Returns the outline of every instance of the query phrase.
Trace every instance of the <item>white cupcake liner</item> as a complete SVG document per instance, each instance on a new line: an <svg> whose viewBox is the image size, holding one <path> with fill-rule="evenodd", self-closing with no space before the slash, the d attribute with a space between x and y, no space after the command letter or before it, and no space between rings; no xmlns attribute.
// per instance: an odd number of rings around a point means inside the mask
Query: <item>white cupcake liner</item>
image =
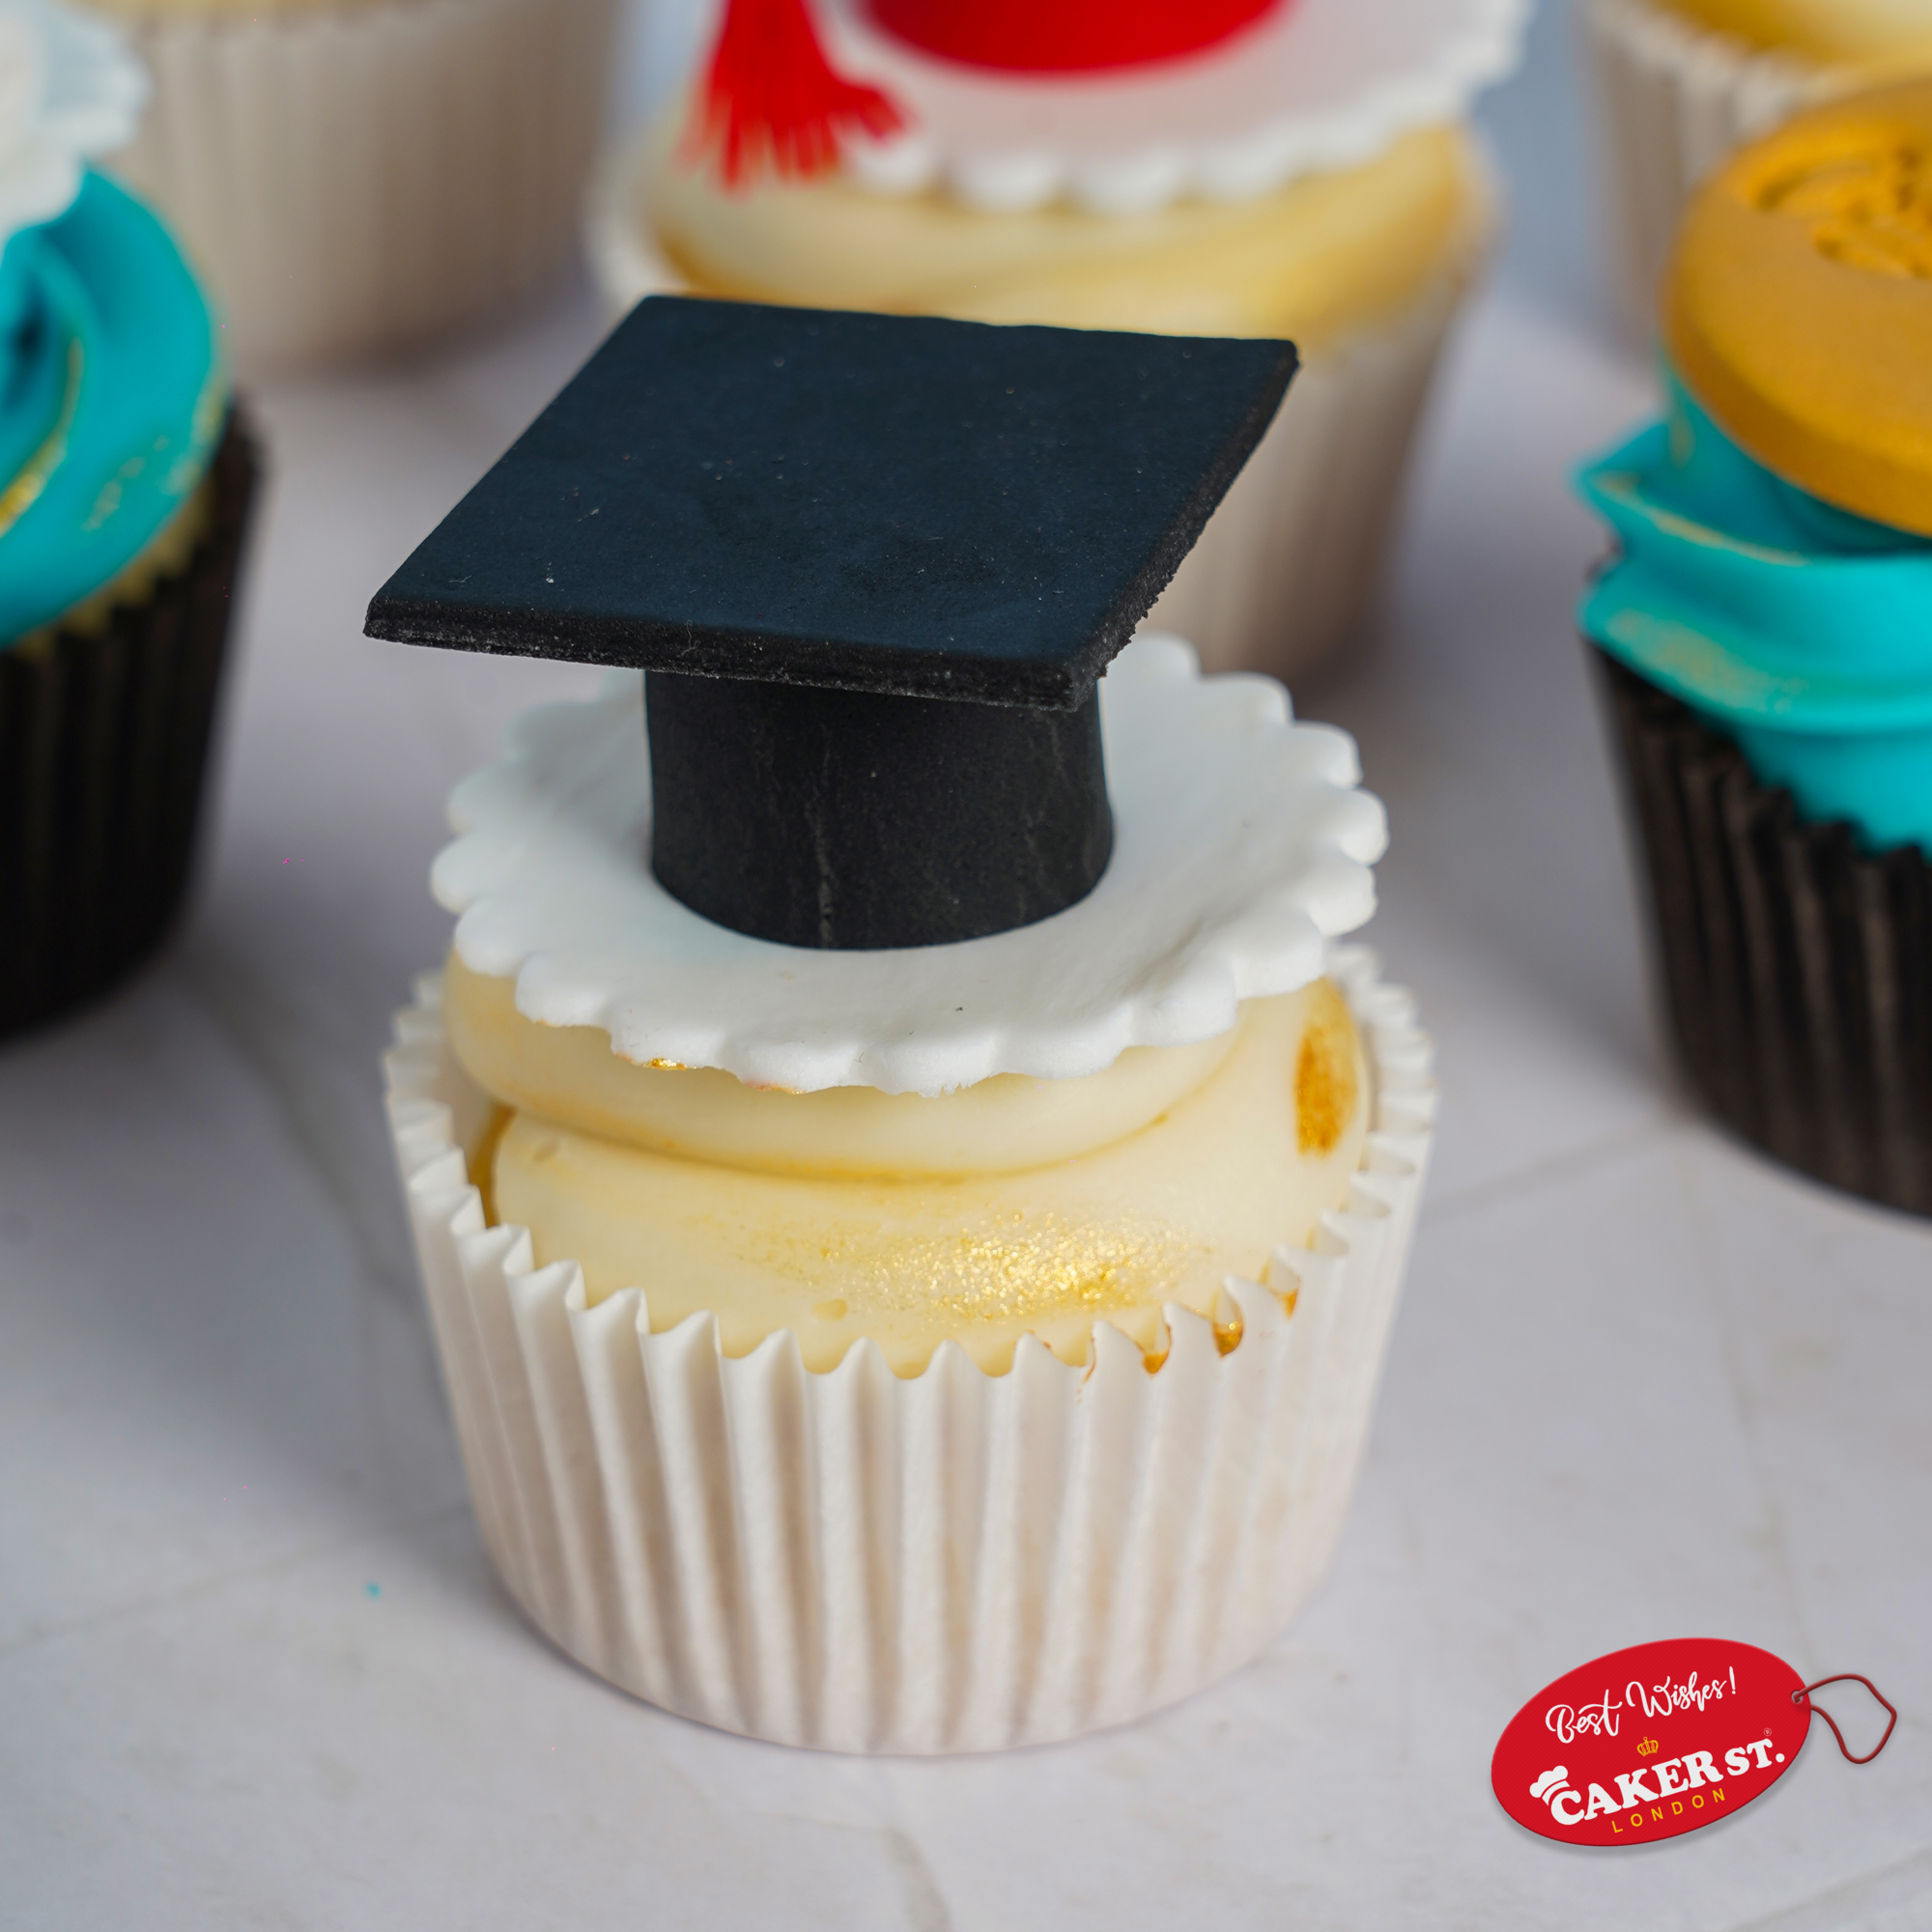
<svg viewBox="0 0 1932 1932"><path fill-rule="evenodd" d="M1170 1306L1168 1355L1151 1374L1140 1347L1103 1321L1084 1371L1024 1338L1007 1376L986 1376L952 1343L917 1378L897 1378L867 1341L826 1375L807 1372L788 1330L728 1359L708 1314L652 1334L643 1293L632 1288L590 1307L575 1263L533 1268L528 1231L489 1225L465 1154L480 1146L491 1109L447 1052L435 975L423 979L386 1063L392 1130L476 1514L498 1575L537 1629L592 1671L664 1708L722 1729L794 1745L855 1752L939 1753L1047 1742L1127 1721L1186 1695L1247 1661L1283 1628L1325 1571L1359 1466L1421 1190L1434 1113L1431 1050L1406 994L1379 983L1373 954L1338 948L1329 967L1362 1026L1376 1083L1374 1124L1347 1208L1323 1214L1315 1251L1277 1251L1266 1286L1230 1279L1218 1323Z"/></svg>
<svg viewBox="0 0 1932 1932"><path fill-rule="evenodd" d="M560 272L576 246L582 197L602 128L615 0L384 0L350 10L154 19L130 24L130 37L154 75L154 94L141 133L110 165L173 221L221 298L232 358L248 374L411 347L512 306Z"/></svg>
<svg viewBox="0 0 1932 1932"><path fill-rule="evenodd" d="M1147 620L1148 628L1177 633L1194 643L1206 673L1259 669L1293 686L1347 641L1367 617L1401 505L1406 463L1442 348L1489 247L1492 219L1463 262L1397 314L1309 353L1278 416ZM688 284L652 243L646 203L649 146L641 139L606 159L591 197L585 234L589 258L613 319L648 295L682 293Z"/></svg>
<svg viewBox="0 0 1932 1932"><path fill-rule="evenodd" d="M1597 104L1603 190L1617 255L1618 293L1629 323L1647 340L1655 334L1662 283L1683 209L1699 182L1742 143L1782 123L1803 108L1856 82L1851 71L1825 67L1799 56L1761 51L1730 37L1713 33L1648 0L1586 0L1580 11L1581 41Z"/></svg>

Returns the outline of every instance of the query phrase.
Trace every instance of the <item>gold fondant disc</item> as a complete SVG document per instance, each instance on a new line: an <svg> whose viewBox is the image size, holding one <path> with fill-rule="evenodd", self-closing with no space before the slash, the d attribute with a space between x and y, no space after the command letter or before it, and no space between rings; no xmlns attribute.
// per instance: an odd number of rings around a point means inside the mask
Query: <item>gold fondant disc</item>
<svg viewBox="0 0 1932 1932"><path fill-rule="evenodd" d="M1740 445L1773 471L1831 504L1917 534L1932 536L1932 80L1848 98L1809 113L1735 156L1701 190L1685 220L1666 283L1663 333L1676 369L1700 403Z"/></svg>

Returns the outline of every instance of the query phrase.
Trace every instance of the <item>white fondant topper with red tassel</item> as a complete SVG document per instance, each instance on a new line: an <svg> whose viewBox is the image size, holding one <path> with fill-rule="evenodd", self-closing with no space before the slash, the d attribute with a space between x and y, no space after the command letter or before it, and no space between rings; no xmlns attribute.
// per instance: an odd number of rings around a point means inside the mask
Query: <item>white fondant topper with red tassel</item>
<svg viewBox="0 0 1932 1932"><path fill-rule="evenodd" d="M1476 91L1504 77L1517 64L1529 0L727 0L683 149L688 165L715 165L727 185L744 188L768 173L804 180L841 166L862 185L886 194L938 190L986 212L1016 212L1065 200L1093 213L1143 213L1183 199L1250 200L1306 173L1363 164L1409 129L1458 118Z"/></svg>

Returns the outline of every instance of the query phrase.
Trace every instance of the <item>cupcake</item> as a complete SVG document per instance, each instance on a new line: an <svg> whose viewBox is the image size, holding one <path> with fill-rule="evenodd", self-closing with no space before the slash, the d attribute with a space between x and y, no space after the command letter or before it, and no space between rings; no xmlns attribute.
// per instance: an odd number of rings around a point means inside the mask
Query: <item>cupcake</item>
<svg viewBox="0 0 1932 1932"><path fill-rule="evenodd" d="M1672 260L1662 319L1671 384L1668 418L1585 469L1581 488L1614 528L1620 553L1587 596L1581 625L1605 663L1648 867L1672 1030L1690 1082L1731 1128L1791 1164L1838 1186L1920 1213L1932 1212L1932 390L1924 355L1932 314L1932 83L1922 81L1816 108L1733 158L1693 201Z"/></svg>
<svg viewBox="0 0 1932 1932"><path fill-rule="evenodd" d="M231 355L243 371L278 370L414 348L509 310L560 277L575 247L581 203L605 107L615 0L93 0L131 37L155 77L155 100L138 138L115 158L116 172L176 225L220 298Z"/></svg>
<svg viewBox="0 0 1932 1932"><path fill-rule="evenodd" d="M1776 127L1809 103L1932 65L1932 0L1583 0L1580 23L1596 98L1607 213L1617 253L1619 292L1633 324L1647 337L1654 327L1660 286L1679 220L1694 187L1743 141Z"/></svg>
<svg viewBox="0 0 1932 1932"><path fill-rule="evenodd" d="M803 0L771 6L734 0L696 90L607 167L591 218L592 258L616 310L655 288L774 302L1120 330L1295 340L1305 364L1282 419L1151 615L1193 639L1208 668L1302 674L1359 625L1373 594L1409 447L1446 333L1485 257L1494 225L1494 194L1463 117L1472 92L1515 65L1522 7L1515 0L1240 0L1201 8L965 5L956 0L816 0L817 40Z"/></svg>
<svg viewBox="0 0 1932 1932"><path fill-rule="evenodd" d="M1293 360L1287 345L1069 331L664 298L646 300L371 605L374 635L621 664L599 699L526 716L501 762L459 786L434 888L460 919L447 963L401 1020L387 1073L396 1148L478 1519L497 1572L537 1628L593 1671L649 1701L729 1731L840 1751L943 1752L1041 1742L1137 1718L1239 1665L1282 1628L1327 1564L1359 1463L1429 1148L1429 1055L1406 1002L1337 938L1368 917L1384 826L1342 733L1295 723L1271 680L1203 676L1185 645L1133 629L1275 411Z"/></svg>
<svg viewBox="0 0 1932 1932"><path fill-rule="evenodd" d="M232 410L209 305L171 237L150 211L84 161L127 137L144 91L141 72L108 30L46 4L0 8L0 47L15 79L0 110L9 167L0 183L0 1035L47 1019L111 986L157 945L176 911L186 877L254 466L248 441Z"/></svg>

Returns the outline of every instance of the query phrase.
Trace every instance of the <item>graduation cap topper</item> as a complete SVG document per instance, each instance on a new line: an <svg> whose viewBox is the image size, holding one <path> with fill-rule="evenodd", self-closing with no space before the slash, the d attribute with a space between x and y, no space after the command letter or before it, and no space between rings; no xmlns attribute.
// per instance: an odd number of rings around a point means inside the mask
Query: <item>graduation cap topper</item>
<svg viewBox="0 0 1932 1932"><path fill-rule="evenodd" d="M1112 849L1095 682L1170 578L1278 408L1296 362L1291 344L1018 327L662 298L642 302L371 602L368 634L398 640L633 667L644 671L653 792L650 865L664 888L698 913L735 930L791 945L866 950L951 942L1025 925L1076 902L1097 883Z"/></svg>

